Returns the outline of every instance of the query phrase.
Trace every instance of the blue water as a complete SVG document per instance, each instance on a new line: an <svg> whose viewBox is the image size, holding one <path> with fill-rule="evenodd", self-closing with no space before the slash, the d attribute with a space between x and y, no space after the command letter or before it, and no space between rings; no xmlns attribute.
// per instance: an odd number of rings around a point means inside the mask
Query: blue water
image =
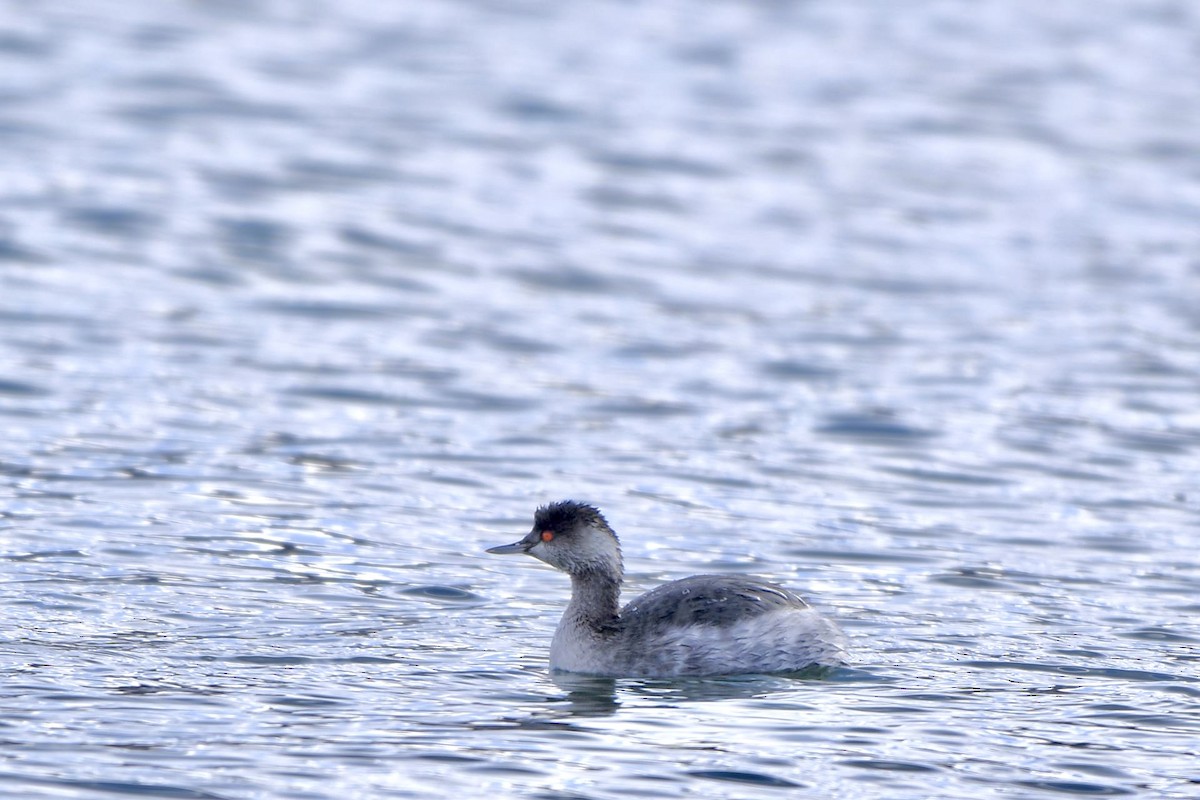
<svg viewBox="0 0 1200 800"><path fill-rule="evenodd" d="M1060 798L1074 795L1191 798L1200 791L1200 120L1200 10L1185 0L1074 2L607 2L23 2L0 0L0 664L0 794L16 797L335 798ZM536 562L481 553L526 533L535 505L568 497L598 503L623 539L632 592L698 572L742 572L785 583L842 623L855 663L821 680L755 676L672 682L549 676L545 657L568 582Z"/></svg>

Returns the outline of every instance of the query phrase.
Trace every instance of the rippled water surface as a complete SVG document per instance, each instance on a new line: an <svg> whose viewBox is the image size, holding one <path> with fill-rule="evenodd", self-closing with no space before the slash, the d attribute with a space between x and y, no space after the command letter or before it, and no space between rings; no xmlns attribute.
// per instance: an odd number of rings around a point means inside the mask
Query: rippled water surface
<svg viewBox="0 0 1200 800"><path fill-rule="evenodd" d="M1196 797L1200 774L1200 10L1185 0L1074 2L638 2L0 2L0 587L0 794L23 797L361 798L923 798ZM535 562L481 554L526 532L535 505L566 496L598 503L623 538L632 590L702 571L753 573L790 585L840 621L852 641L853 665L824 678L746 677L675 682L549 676L544 661L568 581Z"/></svg>

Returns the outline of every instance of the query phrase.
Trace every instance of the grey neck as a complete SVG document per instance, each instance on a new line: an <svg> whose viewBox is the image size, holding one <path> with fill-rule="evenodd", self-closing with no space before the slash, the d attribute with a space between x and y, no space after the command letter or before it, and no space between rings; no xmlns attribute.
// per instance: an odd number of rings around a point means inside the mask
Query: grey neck
<svg viewBox="0 0 1200 800"><path fill-rule="evenodd" d="M604 573L592 571L571 575L572 589L572 596L566 612L567 617L597 632L611 631L618 621L620 579Z"/></svg>

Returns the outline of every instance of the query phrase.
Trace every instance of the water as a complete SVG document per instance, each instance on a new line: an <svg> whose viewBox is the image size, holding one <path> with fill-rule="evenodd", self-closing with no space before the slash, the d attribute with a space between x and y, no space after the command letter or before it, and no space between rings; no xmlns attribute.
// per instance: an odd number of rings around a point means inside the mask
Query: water
<svg viewBox="0 0 1200 800"><path fill-rule="evenodd" d="M1200 557L1200 261L1200 15L1186 2L873 3L101 2L0 3L0 460L4 622L0 623L0 793L13 797L403 798L830 797L1194 797L1200 790ZM785 583L840 620L852 640L854 665L821 680L755 676L678 682L549 677L544 658L568 584L538 564L481 553L526 532L534 505L566 496L598 503L624 538L632 591L705 570L752 573Z"/></svg>

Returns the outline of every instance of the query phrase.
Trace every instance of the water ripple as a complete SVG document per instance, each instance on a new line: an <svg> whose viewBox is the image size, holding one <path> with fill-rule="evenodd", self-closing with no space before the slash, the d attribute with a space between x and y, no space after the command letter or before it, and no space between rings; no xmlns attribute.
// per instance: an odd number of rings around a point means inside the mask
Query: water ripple
<svg viewBox="0 0 1200 800"><path fill-rule="evenodd" d="M912 2L896 15L873 3L569 3L105 3L0 3L0 495L5 612L0 631L5 765L0 791L14 796L403 797L887 796L902 797L1195 796L1200 493L1200 316L1198 306L1200 90L1195 11L1181 0L1081 4ZM620 534L632 592L693 573L726 570L782 581L843 624L854 665L818 674L681 681L603 680L548 674L545 655L571 586L542 564L481 554L527 530L533 507L565 496L597 502Z"/></svg>

